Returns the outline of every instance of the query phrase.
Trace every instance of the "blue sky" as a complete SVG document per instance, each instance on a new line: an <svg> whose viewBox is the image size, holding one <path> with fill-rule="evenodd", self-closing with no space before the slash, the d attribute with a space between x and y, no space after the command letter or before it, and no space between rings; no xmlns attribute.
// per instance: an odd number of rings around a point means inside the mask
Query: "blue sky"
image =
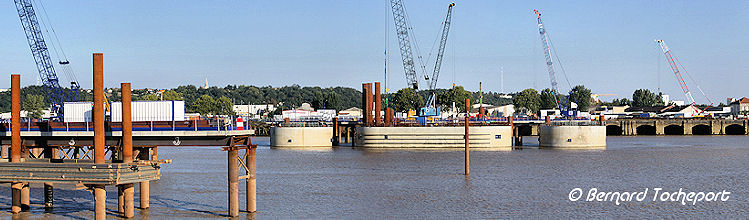
<svg viewBox="0 0 749 220"><path fill-rule="evenodd" d="M168 88L187 84L202 85L207 76L210 85L224 86L228 84L266 85L343 86L359 88L363 81L383 81L386 41L389 54L389 87L394 91L406 85L387 1L43 1L81 84L91 88L91 52L103 52L105 59L105 84L109 87L119 86L120 82L129 81L137 88ZM504 91L512 92L531 87L542 89L550 86L533 9L539 9L572 85L582 84L598 93L609 93L628 98L638 88L657 89L659 78L662 90L674 99L683 100L684 96L654 40L664 39L681 62L713 101L724 102L726 97L748 96L749 45L747 41L749 17L749 1L475 1L456 1L451 30L438 87L449 88L453 82L475 91L482 80L485 90L500 91L499 66L504 67ZM34 84L38 76L12 1L1 1L0 7L0 50L0 73L22 73L22 84ZM438 35L449 1L404 0L416 37L425 57ZM562 90L569 89L558 69ZM699 103L707 102L695 90L695 97ZM10 80L0 80L0 87L7 87Z"/></svg>

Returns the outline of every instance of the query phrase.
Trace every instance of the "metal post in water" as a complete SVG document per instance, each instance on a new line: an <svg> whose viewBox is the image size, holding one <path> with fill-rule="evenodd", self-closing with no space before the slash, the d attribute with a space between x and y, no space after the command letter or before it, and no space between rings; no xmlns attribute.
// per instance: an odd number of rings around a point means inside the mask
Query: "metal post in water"
<svg viewBox="0 0 749 220"><path fill-rule="evenodd" d="M54 187L53 183L49 182L45 182L44 185L44 201L45 211L49 211L53 208L54 200ZM55 148L49 147L45 149L45 156L48 158L53 159L57 159L58 157L57 152L58 152L57 148Z"/></svg>
<svg viewBox="0 0 749 220"><path fill-rule="evenodd" d="M333 136L332 145L335 146L339 146L340 144L340 130L337 117L333 117L332 124L333 122Z"/></svg>
<svg viewBox="0 0 749 220"><path fill-rule="evenodd" d="M21 148L20 125L20 111L21 107L20 96L20 74L11 74L11 81L11 126L12 139L11 144L11 153L10 162L16 163L21 162ZM12 203L11 212L15 214L21 212L21 193L23 186L23 182L13 182L11 186L12 190Z"/></svg>
<svg viewBox="0 0 749 220"><path fill-rule="evenodd" d="M375 117L375 126L381 126L382 124L381 111L381 86L380 82L375 82L375 101L374 99L375 107L374 111Z"/></svg>
<svg viewBox="0 0 749 220"><path fill-rule="evenodd" d="M257 208L256 207L256 147L252 145L249 145L247 151L248 151L248 155L246 159L246 163L248 170L248 175L246 179L246 206L247 212L251 213L256 212Z"/></svg>
<svg viewBox="0 0 749 220"><path fill-rule="evenodd" d="M373 96L373 87L372 83L367 83L366 97L366 109L367 115L366 122L366 126L372 126L373 124L373 113L372 115L373 109Z"/></svg>
<svg viewBox="0 0 749 220"><path fill-rule="evenodd" d="M367 83L363 83L362 86L362 105L361 107L363 111L362 118L362 124L363 122L365 126L367 125L366 123L368 122L367 117L369 114L368 112L367 114L367 100L368 102L367 95Z"/></svg>
<svg viewBox="0 0 749 220"><path fill-rule="evenodd" d="M94 133L94 163L99 164L105 164L105 130L104 128L105 120L103 74L103 53L93 53L93 96L93 111ZM93 187L95 200L95 219L106 220L106 209L105 204L106 196L105 185L94 185Z"/></svg>
<svg viewBox="0 0 749 220"><path fill-rule="evenodd" d="M237 161L238 150L231 146L230 147L227 154L228 156L228 196L229 216L234 217L239 216L238 187L238 159Z"/></svg>
<svg viewBox="0 0 749 220"><path fill-rule="evenodd" d="M148 181L144 181L139 183L140 187L139 186L140 194L140 202L139 204L141 209L148 209L149 207L150 191L150 182ZM142 160L150 160L149 155L149 149L144 147L139 153L139 159Z"/></svg>
<svg viewBox="0 0 749 220"><path fill-rule="evenodd" d="M469 133L470 105L470 99L466 99L466 107L465 128L465 132L464 136L465 142L465 150L464 148L465 156L465 175L468 176L470 171L469 161Z"/></svg>
<svg viewBox="0 0 749 220"><path fill-rule="evenodd" d="M123 163L133 163L132 135L131 94L131 83L121 83L122 115L122 157ZM134 184L132 183L121 185L123 197L121 214L126 218L132 218L134 215Z"/></svg>

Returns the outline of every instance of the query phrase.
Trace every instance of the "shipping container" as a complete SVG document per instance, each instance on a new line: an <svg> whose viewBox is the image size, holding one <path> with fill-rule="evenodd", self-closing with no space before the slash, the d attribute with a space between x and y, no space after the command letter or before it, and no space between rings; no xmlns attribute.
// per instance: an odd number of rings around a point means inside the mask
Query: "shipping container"
<svg viewBox="0 0 749 220"><path fill-rule="evenodd" d="M185 121L185 105L184 101L133 101L131 104L131 115L132 121ZM111 102L111 121L116 122L122 122L122 102Z"/></svg>
<svg viewBox="0 0 749 220"><path fill-rule="evenodd" d="M92 122L93 102L66 102L62 105L64 105L63 116L63 120L66 122Z"/></svg>

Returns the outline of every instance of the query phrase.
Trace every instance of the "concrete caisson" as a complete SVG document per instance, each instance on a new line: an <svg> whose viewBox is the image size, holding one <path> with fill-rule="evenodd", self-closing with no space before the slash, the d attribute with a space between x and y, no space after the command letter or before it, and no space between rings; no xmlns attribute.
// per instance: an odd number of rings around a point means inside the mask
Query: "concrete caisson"
<svg viewBox="0 0 749 220"><path fill-rule="evenodd" d="M539 147L565 148L606 148L606 126L541 126L539 129Z"/></svg>
<svg viewBox="0 0 749 220"><path fill-rule="evenodd" d="M270 145L274 147L332 147L333 127L272 127L270 130Z"/></svg>
<svg viewBox="0 0 749 220"><path fill-rule="evenodd" d="M357 147L372 148L465 148L464 132L465 133L464 127L359 127L355 129L357 134L355 142ZM512 130L510 126L473 126L469 128L469 143L471 148L502 148L511 149Z"/></svg>

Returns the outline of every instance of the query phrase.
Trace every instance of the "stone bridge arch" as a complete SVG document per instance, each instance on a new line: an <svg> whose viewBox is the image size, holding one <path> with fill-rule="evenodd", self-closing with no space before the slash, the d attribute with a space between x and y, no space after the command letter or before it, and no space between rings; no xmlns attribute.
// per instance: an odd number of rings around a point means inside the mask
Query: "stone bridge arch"
<svg viewBox="0 0 749 220"><path fill-rule="evenodd" d="M707 124L693 124L695 125L691 126L691 134L694 135L711 135L713 134L713 130L711 126Z"/></svg>
<svg viewBox="0 0 749 220"><path fill-rule="evenodd" d="M675 124L671 124L663 127L663 134L666 135L684 135L684 129L683 125Z"/></svg>
<svg viewBox="0 0 749 220"><path fill-rule="evenodd" d="M609 136L619 136L623 135L623 130L621 126L617 124L609 124L611 125L606 125L606 135Z"/></svg>
<svg viewBox="0 0 749 220"><path fill-rule="evenodd" d="M636 128L636 134L639 135L656 135L656 126L655 126L648 124L641 124L643 125L638 125Z"/></svg>
<svg viewBox="0 0 749 220"><path fill-rule="evenodd" d="M730 124L724 128L724 134L729 135L746 135L746 127L743 126L745 125L737 124Z"/></svg>

